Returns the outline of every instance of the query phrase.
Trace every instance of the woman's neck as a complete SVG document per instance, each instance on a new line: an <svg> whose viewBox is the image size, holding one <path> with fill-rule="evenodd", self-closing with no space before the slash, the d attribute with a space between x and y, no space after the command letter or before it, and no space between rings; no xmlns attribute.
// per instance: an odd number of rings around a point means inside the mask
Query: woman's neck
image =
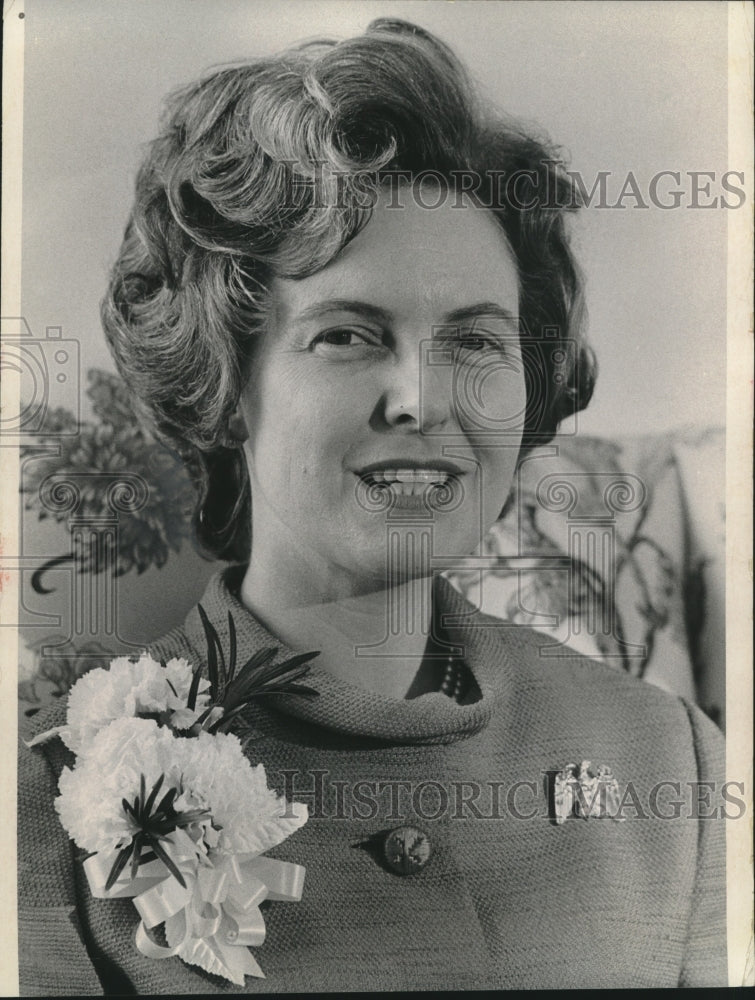
<svg viewBox="0 0 755 1000"><path fill-rule="evenodd" d="M420 577L394 586L356 591L339 586L339 594L323 592L328 589L289 575L282 584L258 572L253 561L248 568L240 587L240 599L269 630L295 651L319 650L318 665L340 679L386 696L404 698L411 688L413 696L435 688L441 664L424 665L422 678L417 679L426 649L430 628L432 604L432 578Z"/></svg>

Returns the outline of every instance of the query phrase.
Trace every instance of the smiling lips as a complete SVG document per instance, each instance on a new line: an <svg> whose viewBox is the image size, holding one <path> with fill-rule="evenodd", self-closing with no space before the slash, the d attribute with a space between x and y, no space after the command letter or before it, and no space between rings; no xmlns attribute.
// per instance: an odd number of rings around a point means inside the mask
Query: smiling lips
<svg viewBox="0 0 755 1000"><path fill-rule="evenodd" d="M368 485L389 490L397 497L423 496L428 490L446 486L460 474L455 471L428 466L408 468L397 467L373 468L363 471L359 475Z"/></svg>

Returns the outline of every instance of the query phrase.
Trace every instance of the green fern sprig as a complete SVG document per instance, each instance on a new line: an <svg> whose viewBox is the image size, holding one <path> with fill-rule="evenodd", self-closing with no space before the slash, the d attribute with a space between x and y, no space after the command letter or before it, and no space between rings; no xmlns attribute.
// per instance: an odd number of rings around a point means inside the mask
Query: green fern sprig
<svg viewBox="0 0 755 1000"><path fill-rule="evenodd" d="M112 867L105 886L106 890L111 889L126 866L131 860L131 880L136 877L139 866L157 858L161 860L184 889L186 884L181 872L161 843L161 839L178 829L183 829L208 817L210 812L201 809L179 812L174 809L174 802L179 790L172 786L158 803L157 799L166 775L161 775L147 796L145 778L143 773L140 777L140 793L130 802L125 798L121 799L124 812L134 822L138 829L131 841L120 850Z"/></svg>
<svg viewBox="0 0 755 1000"><path fill-rule="evenodd" d="M270 647L254 654L241 668L237 669L237 636L232 614L228 612L229 650L227 661L217 632L200 603L198 609L207 642L207 672L210 685L210 706L201 714L192 728L205 729L211 733L226 732L233 721L253 699L278 694L294 695L312 698L320 695L317 690L299 683L310 671L309 661L320 654L316 651L299 654L278 663L272 662L279 651L279 647ZM195 708L202 674L200 665L195 669L186 705L191 711Z"/></svg>

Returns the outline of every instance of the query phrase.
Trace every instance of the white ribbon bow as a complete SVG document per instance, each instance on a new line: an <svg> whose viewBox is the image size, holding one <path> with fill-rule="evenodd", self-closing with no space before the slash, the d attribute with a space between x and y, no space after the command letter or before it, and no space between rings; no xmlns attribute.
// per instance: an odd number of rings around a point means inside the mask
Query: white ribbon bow
<svg viewBox="0 0 755 1000"><path fill-rule="evenodd" d="M184 888L159 858L139 866L138 875L132 880L128 864L110 890L104 887L119 851L97 853L85 861L84 866L92 893L97 898L132 898L141 918L136 934L136 947L147 957L161 959L176 956L243 987L245 975L265 977L248 948L261 945L265 938L264 917L258 906L266 899L298 902L302 895L305 871L303 866L255 855L202 855L184 830L176 830L161 842L187 883ZM164 923L167 946L157 943L147 931Z"/></svg>

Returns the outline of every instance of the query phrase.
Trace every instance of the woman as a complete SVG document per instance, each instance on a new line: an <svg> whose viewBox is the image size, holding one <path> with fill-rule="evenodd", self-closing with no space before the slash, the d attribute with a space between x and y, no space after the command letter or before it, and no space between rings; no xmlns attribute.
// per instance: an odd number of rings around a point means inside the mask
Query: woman
<svg viewBox="0 0 755 1000"><path fill-rule="evenodd" d="M309 803L311 820L272 853L307 868L301 902L268 908L266 944L256 950L267 979L246 979L246 990L291 991L698 985L725 982L723 823L691 821L695 790L720 780L721 738L696 708L574 653L553 664L538 653L543 639L475 612L437 573L473 552L504 506L521 456L590 400L595 366L582 338L581 286L567 239L565 216L578 199L551 149L478 106L459 62L439 40L404 22L379 20L360 39L304 46L274 58L218 70L178 95L138 177L136 203L103 307L104 327L120 370L156 433L183 456L198 486L197 534L211 554L236 564L212 580L198 610L150 650L156 659L207 660L205 614L226 651L235 640L239 661L271 646L319 653L306 682L318 695L281 694L257 701L244 716L255 736L246 752L288 798ZM129 900L93 899L51 805L55 782L69 756L57 741L26 757L23 843L34 828L34 853L21 865L23 940L34 942L25 989L62 992L55 964L65 955L68 992L227 993L229 984L175 958L158 962L133 948L134 912ZM603 783L611 809L578 799Z"/></svg>

